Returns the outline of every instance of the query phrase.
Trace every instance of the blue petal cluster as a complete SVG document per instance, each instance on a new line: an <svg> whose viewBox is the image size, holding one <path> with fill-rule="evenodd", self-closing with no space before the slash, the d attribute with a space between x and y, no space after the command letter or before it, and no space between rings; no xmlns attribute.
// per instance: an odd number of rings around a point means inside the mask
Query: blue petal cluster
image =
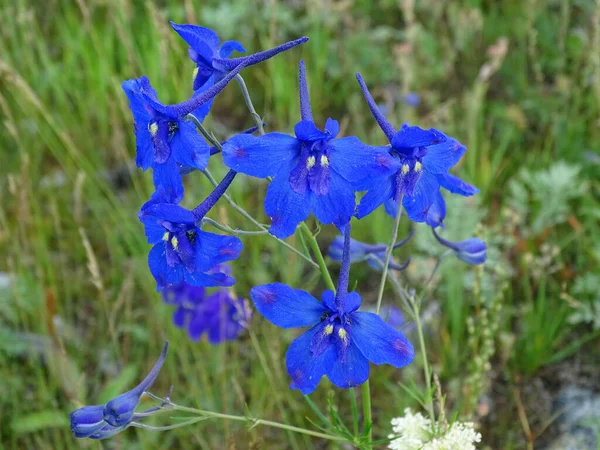
<svg viewBox="0 0 600 450"><path fill-rule="evenodd" d="M327 376L334 385L341 388L348 388L362 384L369 378L369 361L375 364L387 364L400 368L410 364L414 358L414 348L401 332L386 323L376 314L358 311L362 300L357 292L347 293L341 301L336 302L334 292L325 290L322 297L322 303L305 291L293 289L284 284L274 283L252 288L250 295L258 311L274 325L284 328L310 327L307 331L295 340L287 351L286 360L287 370L292 380L290 388L299 390L304 394L310 394L315 390L322 376Z"/></svg>
<svg viewBox="0 0 600 450"><path fill-rule="evenodd" d="M143 394L151 387L159 373L165 360L168 349L168 342L166 342L162 352L154 367L142 382L133 389L113 399L104 405L85 406L74 411L70 415L71 428L73 435L77 438L103 439L114 435L132 425L137 421L143 419L149 411L137 415L135 411Z"/></svg>
<svg viewBox="0 0 600 450"><path fill-rule="evenodd" d="M487 260L487 246L485 242L478 238L472 238L458 242L449 241L439 236L439 234L432 228L433 233L438 242L452 250L457 258L469 264L475 265L482 264Z"/></svg>
<svg viewBox="0 0 600 450"><path fill-rule="evenodd" d="M435 129L425 130L415 126L404 125L397 132L379 110L359 73L357 78L372 114L387 137L391 145L387 150L393 158L393 173L385 179L371 185L357 208L357 218L364 217L383 204L387 213L394 217L396 216L400 199L410 219L416 222L425 222L432 227L443 226L443 221L446 215L446 205L439 188L443 187L453 193L469 197L477 193L478 189L447 173L460 159L467 149L456 140Z"/></svg>
<svg viewBox="0 0 600 450"><path fill-rule="evenodd" d="M215 345L227 341L235 340L243 329L248 326L251 316L251 311L244 300L233 297L228 289L220 289L208 295L204 288L190 285L184 282L176 286L170 286L163 291L163 296L166 302L177 307L173 315L173 322L177 327L186 329L191 340L199 341L203 334L207 335L210 343Z"/></svg>
<svg viewBox="0 0 600 450"><path fill-rule="evenodd" d="M365 189L374 185L377 179L392 174L395 160L383 147L368 146L355 137L336 138L339 132L339 123L331 118L327 120L323 131L316 126L312 117L306 81L304 63L300 62L300 99L302 120L294 127L295 137L280 133L271 133L257 137L245 134L241 134L228 140L223 147L224 163L233 170L259 178L274 177L267 191L264 205L265 211L272 221L270 232L277 237L284 238L293 234L298 224L306 219L311 212L324 224L333 224L342 229L355 212L355 192L360 188Z"/></svg>
<svg viewBox="0 0 600 450"><path fill-rule="evenodd" d="M365 261L374 269L378 271L382 270L385 262L386 244L381 243L372 245L354 239L350 239L350 262L355 263ZM343 258L344 236L339 235L332 241L328 250L328 256L333 260L341 263ZM398 271L406 269L410 262L410 258L406 262L400 265L391 260L388 266L389 269L398 270ZM401 247L409 241L413 234L412 231L408 237L399 242L394 245L394 249Z"/></svg>

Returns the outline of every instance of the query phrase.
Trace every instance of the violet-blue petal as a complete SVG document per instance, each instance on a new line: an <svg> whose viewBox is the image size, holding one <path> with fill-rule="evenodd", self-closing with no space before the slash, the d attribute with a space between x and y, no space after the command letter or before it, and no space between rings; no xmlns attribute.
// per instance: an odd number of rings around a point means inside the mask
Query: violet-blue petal
<svg viewBox="0 0 600 450"><path fill-rule="evenodd" d="M302 120L295 125L294 129L296 137L300 140L305 141L312 141L322 139L327 139L329 136L329 134L324 132L317 128L314 122L310 120Z"/></svg>
<svg viewBox="0 0 600 450"><path fill-rule="evenodd" d="M401 167L398 159L392 157L389 153L386 147L375 147L364 144L356 137L352 136L336 139L328 142L329 154L332 169L350 182L356 182L364 179L368 177L375 177L374 184L381 183L381 177L390 175Z"/></svg>
<svg viewBox="0 0 600 450"><path fill-rule="evenodd" d="M337 311L336 310L335 299L335 293L331 290L327 290L322 293L322 299L323 305L333 312Z"/></svg>
<svg viewBox="0 0 600 450"><path fill-rule="evenodd" d="M196 265L199 271L206 272L214 266L237 258L244 247L240 239L234 236L225 236L207 232L196 227Z"/></svg>
<svg viewBox="0 0 600 450"><path fill-rule="evenodd" d="M184 271L184 278L187 283L193 286L202 287L228 287L235 284L235 279L223 273L207 273L197 270L192 272Z"/></svg>
<svg viewBox="0 0 600 450"><path fill-rule="evenodd" d="M170 143L173 154L178 164L199 170L203 170L207 167L210 154L210 148L201 136L196 131L194 123L178 120L178 130L174 135Z"/></svg>
<svg viewBox="0 0 600 450"><path fill-rule="evenodd" d="M167 203L161 203L150 206L140 212L140 217L153 217L171 222L177 224L185 224L189 225L193 224L195 220L192 212L175 204Z"/></svg>
<svg viewBox="0 0 600 450"><path fill-rule="evenodd" d="M357 292L353 291L353 292L348 293L344 296L343 301L343 305L342 310L346 313L351 313L357 310L360 306L362 301L360 296Z"/></svg>
<svg viewBox="0 0 600 450"><path fill-rule="evenodd" d="M167 284L179 284L183 279L184 268L180 263L172 267L167 264L166 251L166 243L161 241L151 249L148 255L148 262L150 270L157 282L157 291L161 291Z"/></svg>
<svg viewBox="0 0 600 450"><path fill-rule="evenodd" d="M341 229L350 219L354 213L355 207L355 193L351 184L335 172L330 172L329 191L327 195L319 195L311 194L312 211L317 218L324 224L333 224Z"/></svg>
<svg viewBox="0 0 600 450"><path fill-rule="evenodd" d="M223 160L228 167L238 172L260 178L277 175L282 166L286 165L298 155L300 150L300 142L292 136L279 133L269 133L263 136L258 137L248 134L239 134L227 140L223 146Z"/></svg>
<svg viewBox="0 0 600 450"><path fill-rule="evenodd" d="M292 379L289 389L298 389L305 395L311 394L316 389L322 376L331 370L335 356L335 347L331 346L315 358L311 349L311 344L316 333L320 332L322 328L322 324L318 323L292 342L286 354L286 364L288 373Z"/></svg>
<svg viewBox="0 0 600 450"><path fill-rule="evenodd" d="M427 171L423 171L415 185L414 191L412 196L405 195L403 198L403 205L409 218L415 222L424 222L426 221L429 210L434 203L439 192L439 183L435 175L431 174Z"/></svg>
<svg viewBox="0 0 600 450"><path fill-rule="evenodd" d="M330 136L331 139L335 138L338 134L340 130L340 126L338 121L331 118L327 118L324 128L326 132L328 132Z"/></svg>
<svg viewBox="0 0 600 450"><path fill-rule="evenodd" d="M282 283L274 283L253 287L250 292L250 296L260 314L277 326L284 328L305 327L320 322L321 316L327 310L320 302L307 292L300 290L294 289Z"/></svg>
<svg viewBox="0 0 600 450"><path fill-rule="evenodd" d="M332 383L339 388L349 388L360 385L368 379L369 373L369 362L353 342L352 336L345 338L351 340L344 349L342 342L335 346L336 354L331 368L326 374Z"/></svg>
<svg viewBox="0 0 600 450"><path fill-rule="evenodd" d="M172 27L191 48L195 50L209 65L213 56L217 51L219 46L219 39L216 33L208 28L195 25L183 24L177 24L171 21L170 23Z"/></svg>
<svg viewBox="0 0 600 450"><path fill-rule="evenodd" d="M152 167L153 171L153 179L156 190L163 189L171 198L182 199L184 194L184 188L178 165L173 157L171 157L163 164L153 163Z"/></svg>
<svg viewBox="0 0 600 450"><path fill-rule="evenodd" d="M281 239L286 238L294 233L298 224L303 221L309 216L311 207L308 194L302 195L293 191L289 181L289 169L276 175L267 190L264 202L265 212L270 217L272 222L269 232L273 235Z"/></svg>
<svg viewBox="0 0 600 450"><path fill-rule="evenodd" d="M235 51L242 53L246 53L246 50L240 42L236 41L228 41L223 43L219 51L219 56L222 58L227 58Z"/></svg>
<svg viewBox="0 0 600 450"><path fill-rule="evenodd" d="M405 123L398 132L393 136L391 143L394 149L425 147L442 142L446 141L445 135L439 131L434 129L425 130L417 126L409 126Z"/></svg>
<svg viewBox="0 0 600 450"><path fill-rule="evenodd" d="M478 193L479 189L474 186L467 183L455 176L447 173L444 173L436 175L441 186L447 190L452 193L457 194L464 196L471 196Z"/></svg>
<svg viewBox="0 0 600 450"><path fill-rule="evenodd" d="M434 227L443 226L443 222L446 216L446 204L444 199L441 193L438 189L434 196L434 200L432 204L427 213L425 221L429 226Z"/></svg>
<svg viewBox="0 0 600 450"><path fill-rule="evenodd" d="M104 420L104 405L96 405L94 406L87 406L74 410L70 415L70 424L73 435L77 438L87 438L94 434L104 427L106 423Z"/></svg>
<svg viewBox="0 0 600 450"><path fill-rule="evenodd" d="M414 349L412 345L401 332L388 325L376 314L365 312L357 312L352 315L352 327L349 333L353 341L365 358L375 364L388 364L398 368L403 367L411 363L414 359Z"/></svg>
<svg viewBox="0 0 600 450"><path fill-rule="evenodd" d="M392 175L373 184L367 192L361 199L357 209L356 215L360 220L372 212L383 203L387 200L391 199L393 196L394 179L395 175Z"/></svg>
<svg viewBox="0 0 600 450"><path fill-rule="evenodd" d="M452 167L457 164L466 151L466 147L456 140L449 137L445 142L427 147L427 154L423 157L422 162L424 168L431 173L438 174L445 173Z"/></svg>

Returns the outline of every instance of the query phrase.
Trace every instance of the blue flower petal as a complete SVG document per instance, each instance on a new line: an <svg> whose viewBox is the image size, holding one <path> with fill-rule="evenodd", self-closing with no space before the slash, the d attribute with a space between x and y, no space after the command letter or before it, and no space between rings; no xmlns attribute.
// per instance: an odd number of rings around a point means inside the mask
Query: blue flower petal
<svg viewBox="0 0 600 450"><path fill-rule="evenodd" d="M296 137L300 140L305 141L311 141L323 139L324 140L330 138L329 134L322 131L318 129L314 122L310 120L303 120L295 125L294 129Z"/></svg>
<svg viewBox="0 0 600 450"><path fill-rule="evenodd" d="M242 53L244 53L247 51L240 42L236 41L228 41L223 43L219 51L219 56L222 58L227 58L235 51Z"/></svg>
<svg viewBox="0 0 600 450"><path fill-rule="evenodd" d="M312 209L315 216L324 224L333 224L340 228L350 221L355 209L355 193L351 184L339 175L334 172L330 172L329 191L327 195L319 195L311 194Z"/></svg>
<svg viewBox="0 0 600 450"><path fill-rule="evenodd" d="M425 221L429 226L434 227L443 226L443 222L445 218L446 214L446 204L444 199L440 191L438 190L434 197L433 203L429 209L426 217Z"/></svg>
<svg viewBox="0 0 600 450"><path fill-rule="evenodd" d="M263 136L258 137L248 134L239 134L229 139L223 146L223 159L225 164L233 170L252 176L260 178L277 175L281 168L298 156L301 144L298 140L291 136L280 133L269 133Z"/></svg>
<svg viewBox="0 0 600 450"><path fill-rule="evenodd" d="M350 182L357 182L368 177L375 177L374 184L381 182L380 177L390 175L395 172L400 168L399 160L390 155L387 147L375 147L364 144L356 137L352 136L328 141L329 156L332 169Z"/></svg>
<svg viewBox="0 0 600 450"><path fill-rule="evenodd" d="M428 147L434 144L445 141L446 139L445 135L437 130L433 129L427 130L422 129L416 126L408 126L407 124L403 124L402 128L393 136L391 143L395 149L410 149L420 147Z"/></svg>
<svg viewBox="0 0 600 450"><path fill-rule="evenodd" d="M200 270L197 270L192 272L184 271L184 278L186 282L193 286L202 287L228 287L235 284L235 279L223 273L205 273Z"/></svg>
<svg viewBox="0 0 600 450"><path fill-rule="evenodd" d="M343 301L343 311L346 313L351 313L357 310L360 306L362 301L360 295L356 292L350 292L345 295Z"/></svg>
<svg viewBox="0 0 600 450"><path fill-rule="evenodd" d="M369 362L367 359L352 342L352 337L349 337L350 341L347 345L347 348L343 348L342 343L335 346L337 353L331 368L326 374L332 383L339 388L350 388L362 384L368 379L369 373Z"/></svg>
<svg viewBox="0 0 600 450"><path fill-rule="evenodd" d="M438 174L444 173L446 172L457 163L466 151L466 147L461 144L456 140L452 138L448 138L446 142L441 143L437 145L432 145L427 148L427 154L423 157L422 162L424 168L431 173Z"/></svg>
<svg viewBox="0 0 600 450"><path fill-rule="evenodd" d="M158 203L150 206L142 210L140 213L141 218L153 217L159 220L161 219L176 224L185 224L189 225L193 224L195 220L192 212L175 204L167 203Z"/></svg>
<svg viewBox="0 0 600 450"><path fill-rule="evenodd" d="M148 257L148 262L150 270L157 282L157 291L161 291L167 284L179 284L183 279L183 274L184 270L183 265L179 264L172 267L167 264L166 251L166 247L165 243L161 241L150 250Z"/></svg>
<svg viewBox="0 0 600 450"><path fill-rule="evenodd" d="M321 316L328 310L318 300L305 291L293 289L285 284L278 283L252 287L250 295L259 313L275 325L283 328L306 327L320 322Z"/></svg>
<svg viewBox="0 0 600 450"><path fill-rule="evenodd" d="M310 198L309 194L301 195L293 191L289 181L289 175L291 168L276 175L267 190L264 202L265 212L270 217L272 222L269 232L273 235L281 239L288 237L294 233L298 224L306 219L310 213Z"/></svg>
<svg viewBox="0 0 600 450"><path fill-rule="evenodd" d="M394 179L395 175L391 176L374 183L362 198L358 206L356 216L360 219L371 213L387 200L391 200L394 194L393 190L395 185Z"/></svg>
<svg viewBox="0 0 600 450"><path fill-rule="evenodd" d="M352 315L352 327L349 334L364 357L375 364L388 364L398 368L403 367L411 363L414 359L414 349L412 345L403 334L386 323L376 314L365 312L357 312Z"/></svg>
<svg viewBox="0 0 600 450"><path fill-rule="evenodd" d="M336 310L335 299L335 293L331 290L327 290L322 293L322 299L323 303L327 308L333 312L337 311Z"/></svg>
<svg viewBox="0 0 600 450"><path fill-rule="evenodd" d="M195 239L196 245L196 267L202 272L206 272L216 265L232 260L236 259L244 247L240 239L234 236L225 236L206 232L196 227L196 235Z"/></svg>
<svg viewBox="0 0 600 450"><path fill-rule="evenodd" d="M179 200L183 198L184 192L183 184L177 163L173 157L172 157L162 164L152 163L154 185L157 190L163 189L167 194L171 198Z"/></svg>
<svg viewBox="0 0 600 450"><path fill-rule="evenodd" d="M174 135L170 144L173 155L177 162L181 165L199 170L203 170L207 167L210 154L210 148L201 136L196 131L194 123L178 120L178 130Z"/></svg>
<svg viewBox="0 0 600 450"><path fill-rule="evenodd" d="M415 185L413 195L411 196L405 195L403 198L403 205L409 218L415 222L424 222L426 221L429 210L436 200L439 189L439 183L435 175L431 174L426 171L423 171Z"/></svg>
<svg viewBox="0 0 600 450"><path fill-rule="evenodd" d="M335 138L338 134L340 130L340 126L338 121L330 118L328 118L325 124L325 125L324 129L329 133L330 137L331 138Z"/></svg>
<svg viewBox="0 0 600 450"><path fill-rule="evenodd" d="M315 334L321 332L323 325L320 322L292 342L286 354L286 364L288 373L292 379L289 389L298 389L305 395L311 394L317 387L321 378L326 373L330 371L333 365L335 356L335 346L331 346L316 357L313 354L311 347Z"/></svg>
<svg viewBox="0 0 600 450"><path fill-rule="evenodd" d="M152 141L151 135L147 127L147 124L143 124L135 131L136 139L136 166L140 168L144 171L151 167L152 163L154 160L154 147Z"/></svg>
<svg viewBox="0 0 600 450"><path fill-rule="evenodd" d="M104 405L97 405L93 406L87 406L74 410L70 415L70 424L73 435L77 438L87 438L101 430L106 424L104 420Z"/></svg>
<svg viewBox="0 0 600 450"><path fill-rule="evenodd" d="M441 186L447 190L452 193L457 194L464 196L471 196L478 193L479 189L474 186L467 183L455 176L447 173L437 174L437 178Z"/></svg>
<svg viewBox="0 0 600 450"><path fill-rule="evenodd" d="M177 24L171 21L170 23L172 27L192 49L198 53L208 64L210 64L214 55L218 51L219 43L219 39L216 33L207 28L195 25L181 24Z"/></svg>

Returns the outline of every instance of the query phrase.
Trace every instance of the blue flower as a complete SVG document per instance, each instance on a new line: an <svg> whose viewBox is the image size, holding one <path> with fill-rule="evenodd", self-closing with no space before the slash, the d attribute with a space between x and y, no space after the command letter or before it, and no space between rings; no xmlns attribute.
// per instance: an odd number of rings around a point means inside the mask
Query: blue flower
<svg viewBox="0 0 600 450"><path fill-rule="evenodd" d="M432 231L436 239L443 245L454 251L454 254L461 260L469 264L476 265L484 263L487 258L487 247L485 242L478 238L472 238L458 242L449 241L439 236L433 227Z"/></svg>
<svg viewBox="0 0 600 450"><path fill-rule="evenodd" d="M196 65L193 76L193 90L197 91L202 88L210 87L221 79L230 71L242 63L246 66L257 64L307 41L307 36L302 38L283 44L272 49L244 57L238 58L229 58L234 51L247 52L239 41L227 41L220 45L220 40L216 33L210 29L200 26L170 22L172 27L190 47L188 51L190 58Z"/></svg>
<svg viewBox="0 0 600 450"><path fill-rule="evenodd" d="M151 387L159 373L165 360L168 349L168 342L166 342L160 357L150 372L142 382L133 389L111 400L105 405L85 406L74 411L70 415L71 428L73 435L77 438L103 439L116 434L130 426L136 421L146 417L147 413L157 410L159 408L153 408L141 414L136 414L135 411L143 394Z"/></svg>
<svg viewBox="0 0 600 450"><path fill-rule="evenodd" d="M195 130L195 125L185 120L186 115L209 103L245 65L241 64L218 83L210 88L205 90L186 102L165 106L158 100L157 95L146 76L122 82L122 87L129 100L134 119L134 131L136 138L136 164L144 171L151 167L153 171L154 183L157 189L162 188L174 199L181 199L183 195L183 185L180 173L180 167L202 170L207 166L210 155L210 148Z"/></svg>
<svg viewBox="0 0 600 450"><path fill-rule="evenodd" d="M411 220L418 222L424 222L433 227L442 226L446 213L446 204L440 192L440 186L458 195L469 196L477 193L478 189L447 173L460 159L467 149L454 139L433 128L428 130L404 124L400 130L396 131L378 109L361 76L357 74L357 78L372 114L387 137L391 145L388 150L394 161L394 170L387 180L372 184L357 208L357 217L363 218L383 203L388 214L395 217L397 212L399 199L403 197L403 206Z"/></svg>
<svg viewBox="0 0 600 450"><path fill-rule="evenodd" d="M199 341L204 333L207 333L209 342L216 344L226 341L235 340L243 329L247 327L252 313L243 299L234 298L226 288L219 290L208 296L203 288L190 285L184 282L179 285L166 288L163 293L166 302L178 306L173 316L174 324L181 328L185 327L191 340Z"/></svg>
<svg viewBox="0 0 600 450"><path fill-rule="evenodd" d="M233 170L260 178L274 177L267 190L265 201L265 211L272 221L270 232L277 237L284 238L294 233L296 226L307 218L311 211L324 224L334 224L341 229L349 221L355 211L355 192L360 184L368 177L374 180L391 174L395 161L384 148L367 146L355 137L335 138L339 132L339 125L337 121L328 118L324 131L319 130L313 121L306 81L304 63L300 62L300 92L301 120L295 127L295 137L279 133L270 133L259 137L243 134L230 138L223 147L224 162Z"/></svg>
<svg viewBox="0 0 600 450"><path fill-rule="evenodd" d="M197 214L168 201L165 191L157 191L151 200L143 206L138 216L144 225L148 243L155 244L148 256L149 267L157 282L158 292L170 284L176 285L184 281L195 286L230 286L236 283L234 279L223 273L210 273L211 269L218 264L235 259L239 256L243 246L241 241L236 237L219 235L203 231L200 226L203 213Z"/></svg>
<svg viewBox="0 0 600 450"><path fill-rule="evenodd" d="M354 239L350 239L350 263L365 261L376 270L381 271L383 268L387 246L384 243L371 245ZM328 250L328 256L335 261L341 262L343 257L344 235L339 235L332 241ZM409 258L404 264L399 265L390 260L389 268L396 270L403 270L407 268L410 261ZM394 245L394 249L398 248L407 243L414 233L412 230L408 237L399 242Z"/></svg>
<svg viewBox="0 0 600 450"><path fill-rule="evenodd" d="M389 364L398 368L403 367L412 362L414 358L414 348L403 334L384 322L381 317L373 313L357 311L362 300L357 292L346 293L341 299L336 299L332 291L324 291L322 303L305 291L293 289L286 285L277 283L252 288L250 295L258 311L273 324L283 328L310 327L309 330L293 341L286 354L287 370L292 379L290 389L298 389L304 394L310 394L315 390L322 376L326 375L335 386L342 388L348 388L364 383L369 377L369 361L375 364Z"/></svg>

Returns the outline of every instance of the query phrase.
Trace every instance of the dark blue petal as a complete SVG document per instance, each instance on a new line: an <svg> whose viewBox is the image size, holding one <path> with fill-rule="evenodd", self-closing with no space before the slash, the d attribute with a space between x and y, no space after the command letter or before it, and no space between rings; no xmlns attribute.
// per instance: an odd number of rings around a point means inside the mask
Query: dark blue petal
<svg viewBox="0 0 600 450"><path fill-rule="evenodd" d="M311 347L315 334L322 330L322 324L318 323L306 332L292 342L286 354L286 364L288 373L292 379L289 389L298 389L305 395L311 394L316 388L323 375L331 370L335 357L335 347L331 346L316 357L312 353Z"/></svg>
<svg viewBox="0 0 600 450"><path fill-rule="evenodd" d="M335 293L331 290L327 290L322 293L322 297L323 305L324 305L332 312L336 312L337 309L335 303Z"/></svg>
<svg viewBox="0 0 600 450"><path fill-rule="evenodd" d="M351 313L357 310L360 306L362 301L360 295L356 292L351 292L345 295L343 301L343 306L342 311L345 313Z"/></svg>
<svg viewBox="0 0 600 450"><path fill-rule="evenodd" d="M219 44L219 38L213 31L207 28L195 25L177 24L171 21L170 23L172 27L182 38L207 64L211 63L213 57L218 50Z"/></svg>
<svg viewBox="0 0 600 450"><path fill-rule="evenodd" d="M358 206L356 216L360 219L366 216L372 212L383 203L387 200L392 200L394 193L395 180L394 182L395 175L382 179L378 182L373 183L367 192L362 198Z"/></svg>
<svg viewBox="0 0 600 450"><path fill-rule="evenodd" d="M289 170L277 174L269 186L266 193L264 204L266 214L270 217L272 222L269 232L273 235L281 239L288 237L294 233L298 224L306 219L310 213L310 198L308 194L304 195L300 195L293 191L289 181Z"/></svg>
<svg viewBox="0 0 600 450"><path fill-rule="evenodd" d="M164 220L176 224L180 224L193 225L195 220L192 212L175 204L167 203L158 203L150 206L140 212L140 217L146 218L151 217Z"/></svg>
<svg viewBox="0 0 600 450"><path fill-rule="evenodd" d="M434 198L433 203L427 213L426 219L425 221L429 226L434 227L443 226L443 222L445 218L446 214L446 204L444 199L440 191L438 190Z"/></svg>
<svg viewBox="0 0 600 450"><path fill-rule="evenodd" d="M326 140L329 136L328 134L318 129L314 122L310 120L303 120L295 125L294 129L296 137L300 140L305 141Z"/></svg>
<svg viewBox="0 0 600 450"><path fill-rule="evenodd" d="M173 321L174 325L180 328L184 327L190 316L192 316L192 311L189 310L182 306L181 306L177 308L173 314Z"/></svg>
<svg viewBox="0 0 600 450"><path fill-rule="evenodd" d="M351 340L348 344L339 343L335 346L336 350L336 356L333 364L331 368L326 374L332 383L339 388L350 388L362 384L368 379L369 373L369 362L352 341L352 337L346 337Z"/></svg>
<svg viewBox="0 0 600 450"><path fill-rule="evenodd" d="M174 158L170 158L163 164L152 163L154 185L157 190L164 190L170 198L181 200L183 198L184 192L183 183L179 172L179 168Z"/></svg>
<svg viewBox="0 0 600 450"><path fill-rule="evenodd" d="M364 144L356 137L351 136L333 140L328 142L329 156L332 169L350 182L357 182L368 177L375 178L370 181L374 184L378 184L382 182L381 177L389 176L397 171L400 167L399 159L392 157L388 151L388 147L375 147ZM367 190L361 187L360 190Z"/></svg>
<svg viewBox="0 0 600 450"><path fill-rule="evenodd" d="M313 325L320 322L321 316L328 310L318 300L305 291L293 289L284 284L276 283L252 287L250 295L259 313L275 325L284 328L304 327Z"/></svg>
<svg viewBox="0 0 600 450"><path fill-rule="evenodd" d="M243 53L247 51L240 42L236 41L228 41L223 43L219 51L219 56L222 58L227 58L235 51Z"/></svg>
<svg viewBox="0 0 600 450"><path fill-rule="evenodd" d="M412 345L403 334L386 323L376 314L364 312L357 312L352 315L352 326L350 332L353 341L364 357L375 364L388 364L398 368L403 367L411 363L414 359L414 349Z"/></svg>
<svg viewBox="0 0 600 450"><path fill-rule="evenodd" d="M207 166L210 155L210 148L201 136L196 132L195 125L189 122L178 120L178 130L175 134L170 144L173 155L178 164L200 170L204 170Z"/></svg>
<svg viewBox="0 0 600 450"><path fill-rule="evenodd" d="M447 190L452 193L457 194L464 196L471 196L478 193L479 189L474 186L467 183L455 176L447 173L444 173L436 175L441 186Z"/></svg>
<svg viewBox="0 0 600 450"><path fill-rule="evenodd" d="M104 427L106 423L104 420L104 405L97 405L95 406L87 406L74 410L70 415L70 424L73 435L77 438L87 438L94 434Z"/></svg>
<svg viewBox="0 0 600 450"><path fill-rule="evenodd" d="M438 174L445 173L458 162L466 150L466 147L461 144L453 138L448 138L447 141L439 144L427 147L427 154L423 157L422 162L424 169L431 173Z"/></svg>
<svg viewBox="0 0 600 450"><path fill-rule="evenodd" d="M201 272L206 272L214 266L237 258L244 247L240 239L234 236L226 236L205 232L196 227L196 266Z"/></svg>
<svg viewBox="0 0 600 450"><path fill-rule="evenodd" d="M403 124L402 128L393 136L391 143L393 148L398 149L410 149L420 147L428 147L437 144L447 141L445 135L437 130L433 129L427 130L422 129L416 126L408 126L407 124Z"/></svg>
<svg viewBox="0 0 600 450"><path fill-rule="evenodd" d="M184 278L186 282L193 286L202 287L228 287L235 284L235 279L223 273L205 273L199 270L192 272L184 271Z"/></svg>
<svg viewBox="0 0 600 450"><path fill-rule="evenodd" d="M167 284L179 284L183 279L184 266L180 265L176 265L172 267L167 264L166 251L166 247L165 242L161 241L150 250L148 257L148 262L150 270L157 282L157 291L161 291Z"/></svg>
<svg viewBox="0 0 600 450"><path fill-rule="evenodd" d="M292 136L279 133L269 133L263 136L258 137L248 134L239 134L229 139L223 146L223 159L226 165L235 171L259 178L264 178L277 175L281 168L288 165L300 153L300 142Z"/></svg>
<svg viewBox="0 0 600 450"><path fill-rule="evenodd" d="M329 138L331 139L335 138L338 134L340 130L340 126L338 121L330 118L328 118L326 122L324 127L325 131L329 133Z"/></svg>
<svg viewBox="0 0 600 450"><path fill-rule="evenodd" d="M151 166L154 160L154 147L152 141L151 135L147 127L147 124L144 124L136 130L136 166L145 171Z"/></svg>
<svg viewBox="0 0 600 450"><path fill-rule="evenodd" d="M329 190L327 195L319 195L311 194L312 209L315 216L324 224L333 224L340 228L350 221L355 209L355 193L351 184L335 172L330 172Z"/></svg>
<svg viewBox="0 0 600 450"><path fill-rule="evenodd" d="M435 175L428 173L427 171L423 171L416 184L415 183L414 191L412 196L405 195L403 198L403 205L409 218L415 222L424 222L426 221L429 210L436 200L439 192L439 184Z"/></svg>
<svg viewBox="0 0 600 450"><path fill-rule="evenodd" d="M207 315L201 314L196 314L194 318L189 322L188 329L188 334L191 340L195 341L199 341L202 335L207 329L209 325L209 321Z"/></svg>

